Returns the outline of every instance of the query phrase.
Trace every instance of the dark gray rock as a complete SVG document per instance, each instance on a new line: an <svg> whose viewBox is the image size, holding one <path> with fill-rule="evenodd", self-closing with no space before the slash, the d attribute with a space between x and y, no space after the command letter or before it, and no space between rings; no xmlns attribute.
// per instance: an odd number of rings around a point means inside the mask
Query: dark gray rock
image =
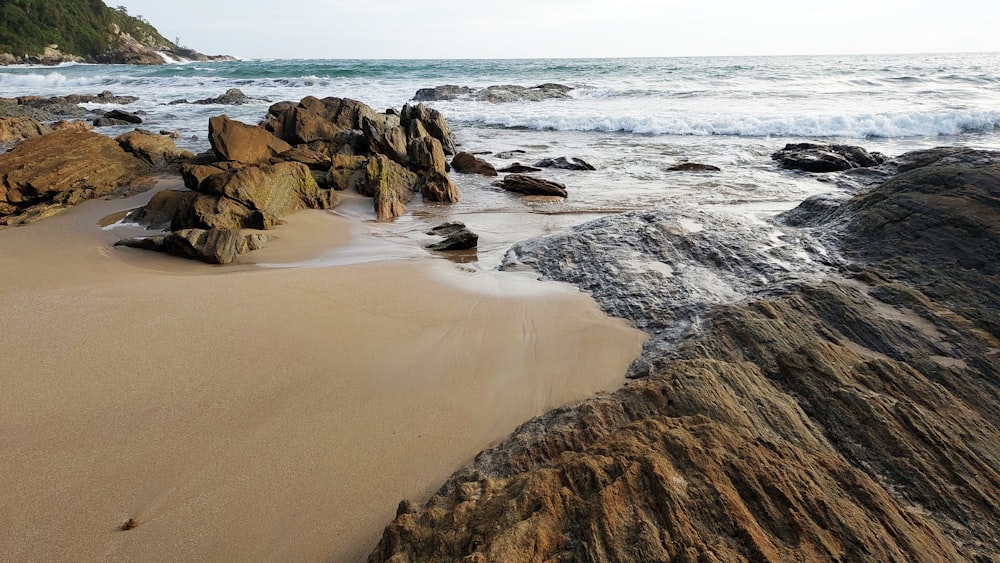
<svg viewBox="0 0 1000 563"><path fill-rule="evenodd" d="M504 168L498 170L498 172L507 173L518 173L516 174L535 172L541 171L542 169L525 165L518 162L516 162L511 165Z"/></svg>
<svg viewBox="0 0 1000 563"><path fill-rule="evenodd" d="M534 102L553 99L569 99L569 93L573 88L565 85L549 83L530 87L514 85L494 85L483 88L472 88L464 86L446 85L418 90L412 101L436 101L469 100L496 103L505 103L529 101Z"/></svg>
<svg viewBox="0 0 1000 563"><path fill-rule="evenodd" d="M103 117L113 120L123 121L132 124L141 124L143 121L141 117L134 113L128 112L121 110L112 110L105 113Z"/></svg>
<svg viewBox="0 0 1000 563"><path fill-rule="evenodd" d="M535 167L546 168L554 168L566 170L587 171L595 171L595 167L581 159L575 158L557 157L559 158L549 158L543 159L535 163Z"/></svg>
<svg viewBox="0 0 1000 563"><path fill-rule="evenodd" d="M240 90L235 87L226 91L223 95L216 97L199 100L190 103L201 105L211 105L215 104L222 105L242 105L252 103L269 103L270 100L259 98L251 98L247 96ZM178 100L170 103L187 103L187 100Z"/></svg>
<svg viewBox="0 0 1000 563"><path fill-rule="evenodd" d="M433 244L427 246L428 249L437 251L469 250L478 247L478 235L470 231L463 222L450 222L439 225L427 233L429 234L447 237L443 241Z"/></svg>
<svg viewBox="0 0 1000 563"><path fill-rule="evenodd" d="M507 176L502 180L493 184L508 191L537 196L543 196L568 197L568 193L565 185L556 182L518 174L512 174Z"/></svg>
<svg viewBox="0 0 1000 563"><path fill-rule="evenodd" d="M861 147L835 144L828 145L811 143L799 143L797 144L788 144L782 149L772 154L772 159L778 161L782 168L800 170L810 172L832 172L879 165L886 161L885 156L879 153L870 153Z"/></svg>
<svg viewBox="0 0 1000 563"><path fill-rule="evenodd" d="M678 171L701 172L716 172L721 171L721 168L713 165L689 162L682 162L666 168L667 171Z"/></svg>

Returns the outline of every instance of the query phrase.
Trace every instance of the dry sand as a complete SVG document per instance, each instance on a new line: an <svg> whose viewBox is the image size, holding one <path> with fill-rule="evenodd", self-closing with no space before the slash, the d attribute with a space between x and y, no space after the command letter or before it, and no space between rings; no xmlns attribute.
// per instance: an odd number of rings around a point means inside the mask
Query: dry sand
<svg viewBox="0 0 1000 563"><path fill-rule="evenodd" d="M644 335L622 322L605 318L591 299L562 285L536 282L521 275L467 271L448 261L430 257L321 268L215 267L112 246L128 229L101 230L96 224L105 214L142 204L149 194L123 202L90 202L56 217L0 234L0 560L149 561L212 560L349 561L365 558L403 497L421 502L464 462L527 419L550 408L620 386L627 363L638 354ZM376 255L386 248L364 242L356 222L316 212L296 215L258 259L267 262L306 262L330 245L348 249L341 256ZM140 526L126 533L119 526L132 517Z"/></svg>

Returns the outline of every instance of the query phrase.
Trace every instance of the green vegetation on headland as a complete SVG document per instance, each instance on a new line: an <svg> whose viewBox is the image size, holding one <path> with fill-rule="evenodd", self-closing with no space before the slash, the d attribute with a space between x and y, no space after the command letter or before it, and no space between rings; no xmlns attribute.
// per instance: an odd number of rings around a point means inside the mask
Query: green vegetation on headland
<svg viewBox="0 0 1000 563"><path fill-rule="evenodd" d="M162 36L151 24L142 18L129 15L124 7L110 8L100 0L0 0L0 64L25 62L53 64L71 60L110 63L160 64L163 60L154 52L161 51L175 53L186 58L203 59L204 55L181 47Z"/></svg>

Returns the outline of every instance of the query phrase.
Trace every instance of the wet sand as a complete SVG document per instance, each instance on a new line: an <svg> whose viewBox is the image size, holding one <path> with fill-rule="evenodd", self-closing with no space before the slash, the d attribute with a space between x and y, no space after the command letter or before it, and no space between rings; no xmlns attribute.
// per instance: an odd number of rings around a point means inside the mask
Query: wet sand
<svg viewBox="0 0 1000 563"><path fill-rule="evenodd" d="M559 405L618 387L628 362L637 355L645 335L603 315L591 299L567 286L537 282L524 275L472 270L409 248L394 255L389 243L367 241L357 222L316 211L294 215L256 259L274 266L308 262L331 247L339 248L342 263L358 257L397 259L318 268L215 267L110 245L130 229L102 230L96 223L107 214L143 203L147 195L123 202L88 202L67 213L26 227L0 231L0 309L3 345L0 373L0 558L7 560L179 561L192 560L351 561L365 558L403 497L421 502L470 457L531 417ZM119 526L132 517L140 526L126 533Z"/></svg>

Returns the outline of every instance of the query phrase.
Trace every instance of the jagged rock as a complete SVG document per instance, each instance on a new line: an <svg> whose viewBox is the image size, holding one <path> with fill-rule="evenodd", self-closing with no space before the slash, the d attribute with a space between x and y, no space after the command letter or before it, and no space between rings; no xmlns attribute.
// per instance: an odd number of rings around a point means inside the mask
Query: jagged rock
<svg viewBox="0 0 1000 563"><path fill-rule="evenodd" d="M149 171L148 165L125 151L117 142L105 136L83 130L66 129L27 139L9 151L0 155L0 224L17 224L38 219L60 209L77 204L83 200L120 194L132 189L136 179Z"/></svg>
<svg viewBox="0 0 1000 563"><path fill-rule="evenodd" d="M454 137L443 116L439 111L428 107L421 102L414 106L409 104L404 105L400 115L400 123L402 128L410 133L410 138L420 138L429 135L440 141L446 155L456 155L456 145ZM414 135L415 130L418 134ZM418 133L425 132L425 134Z"/></svg>
<svg viewBox="0 0 1000 563"><path fill-rule="evenodd" d="M334 156L332 166L329 172L330 182L333 188L339 191L344 191L349 189L358 191L357 184L361 177L358 172L363 170L367 166L368 158L363 156L338 154Z"/></svg>
<svg viewBox="0 0 1000 563"><path fill-rule="evenodd" d="M519 174L542 171L540 170L542 169L524 165L519 162L516 162L511 165L507 167L498 170L498 172L507 173L514 173Z"/></svg>
<svg viewBox="0 0 1000 563"><path fill-rule="evenodd" d="M709 222L694 230L637 213L607 218L541 245L531 255L545 276L569 282L609 249L619 257L601 268L594 296L605 309L639 324L669 326L671 313L641 305L650 290L664 299L677 285L658 286L677 274L677 267L662 256L696 256L698 265L740 282L742 264L765 263L779 276L746 286L752 291L739 299L705 309L689 333L671 348L647 347L643 354L648 376L615 392L553 411L530 422L452 477L424 507L399 511L368 561L777 561L989 561L998 553L1000 530L993 523L1000 496L1000 362L997 335L987 320L999 318L995 228L1000 201L1000 167L996 164L951 163L918 167L823 214L811 233L782 226L786 248L777 253L759 237L774 230L751 222L724 235L703 234L717 227ZM805 262L819 277L794 271ZM569 243L581 251L568 256L559 250ZM648 280L622 273L648 271ZM610 238L601 249L583 250ZM698 284L711 290L711 279Z"/></svg>
<svg viewBox="0 0 1000 563"><path fill-rule="evenodd" d="M213 150L220 160L228 160L246 163L263 163L270 162L271 158L292 148L289 144L263 129L245 124L232 120L225 115L209 118L209 140Z"/></svg>
<svg viewBox="0 0 1000 563"><path fill-rule="evenodd" d="M213 264L229 264L238 256L262 248L269 238L265 233L250 233L228 229L184 229L162 236L123 239L114 245L162 252L183 258L194 259Z"/></svg>
<svg viewBox="0 0 1000 563"><path fill-rule="evenodd" d="M325 154L308 148L304 146L297 146L283 152L271 158L271 163L284 162L297 162L307 165L310 169L317 170L328 171L333 164L333 160Z"/></svg>
<svg viewBox="0 0 1000 563"><path fill-rule="evenodd" d="M409 160L411 167L419 173L425 173L429 171L435 171L443 174L447 172L448 166L441 142L436 139L428 135L418 139L413 139L410 143L408 150Z"/></svg>
<svg viewBox="0 0 1000 563"><path fill-rule="evenodd" d="M208 177L200 184L199 191L209 196L216 196L242 204L260 216L263 226L245 225L243 227L269 229L279 222L280 218L297 210L305 208L327 209L334 205L335 199L330 190L320 190L307 166L299 163L287 162L272 165L252 166L225 171ZM210 223L207 227L222 227Z"/></svg>
<svg viewBox="0 0 1000 563"><path fill-rule="evenodd" d="M128 112L121 110L112 110L105 113L103 117L113 120L126 122L130 124L142 124L142 118L134 113Z"/></svg>
<svg viewBox="0 0 1000 563"><path fill-rule="evenodd" d="M430 170L421 175L418 182L418 186L425 201L444 203L457 203L461 198L459 190L451 180L449 176L442 171L436 170Z"/></svg>
<svg viewBox="0 0 1000 563"><path fill-rule="evenodd" d="M705 172L717 172L722 170L718 166L689 162L682 162L669 167L665 170L670 171L682 171Z"/></svg>
<svg viewBox="0 0 1000 563"><path fill-rule="evenodd" d="M511 174L495 184L505 190L530 195L569 197L565 185L555 182L523 175Z"/></svg>
<svg viewBox="0 0 1000 563"><path fill-rule="evenodd" d="M586 171L594 171L596 168L583 160L575 157L570 159L562 156L557 158L547 158L535 163L535 166L541 168L554 168L567 170Z"/></svg>
<svg viewBox="0 0 1000 563"><path fill-rule="evenodd" d="M305 144L315 141L337 141L341 133L354 130L361 131L366 118L376 122L380 116L368 106L355 100L330 97L322 100L309 96L294 105L283 103L271 105L264 128L292 145Z"/></svg>
<svg viewBox="0 0 1000 563"><path fill-rule="evenodd" d="M479 174L485 176L498 176L497 172L493 165L467 152L460 152L453 157L451 164L452 168L457 172L471 174Z"/></svg>
<svg viewBox="0 0 1000 563"><path fill-rule="evenodd" d="M223 169L217 166L190 163L186 163L181 166L180 171L185 185L189 190L196 191L203 191L201 185L207 178L223 171Z"/></svg>
<svg viewBox="0 0 1000 563"><path fill-rule="evenodd" d="M431 230L428 234L437 235L446 237L444 240L427 246L428 249L436 251L469 250L478 247L478 235L468 230L465 224L460 222L450 222L439 225Z"/></svg>
<svg viewBox="0 0 1000 563"><path fill-rule="evenodd" d="M221 96L199 100L190 103L202 105L242 105L252 103L269 102L265 99L257 99L248 97L239 89L235 88L231 88ZM182 103L188 103L186 101Z"/></svg>
<svg viewBox="0 0 1000 563"><path fill-rule="evenodd" d="M131 132L120 135L115 140L128 152L143 160L152 166L161 167L187 160L193 159L194 155L190 151L179 149L169 137L137 129Z"/></svg>
<svg viewBox="0 0 1000 563"><path fill-rule="evenodd" d="M405 206L413 197L418 180L418 176L394 162L384 155L376 155L368 159L366 166L361 170L359 176L355 181L355 187L359 193L374 198L377 220L383 222L392 220L402 215L405 211Z"/></svg>
<svg viewBox="0 0 1000 563"><path fill-rule="evenodd" d="M854 168L875 166L884 163L886 158L879 153L868 153L864 148L848 145L826 145L811 143L799 143L797 144L788 144L782 149L772 154L772 159L779 161L781 168L801 170L811 172L828 172L848 170Z"/></svg>
<svg viewBox="0 0 1000 563"><path fill-rule="evenodd" d="M13 144L25 139L42 135L52 131L50 127L29 117L0 117L0 146Z"/></svg>

